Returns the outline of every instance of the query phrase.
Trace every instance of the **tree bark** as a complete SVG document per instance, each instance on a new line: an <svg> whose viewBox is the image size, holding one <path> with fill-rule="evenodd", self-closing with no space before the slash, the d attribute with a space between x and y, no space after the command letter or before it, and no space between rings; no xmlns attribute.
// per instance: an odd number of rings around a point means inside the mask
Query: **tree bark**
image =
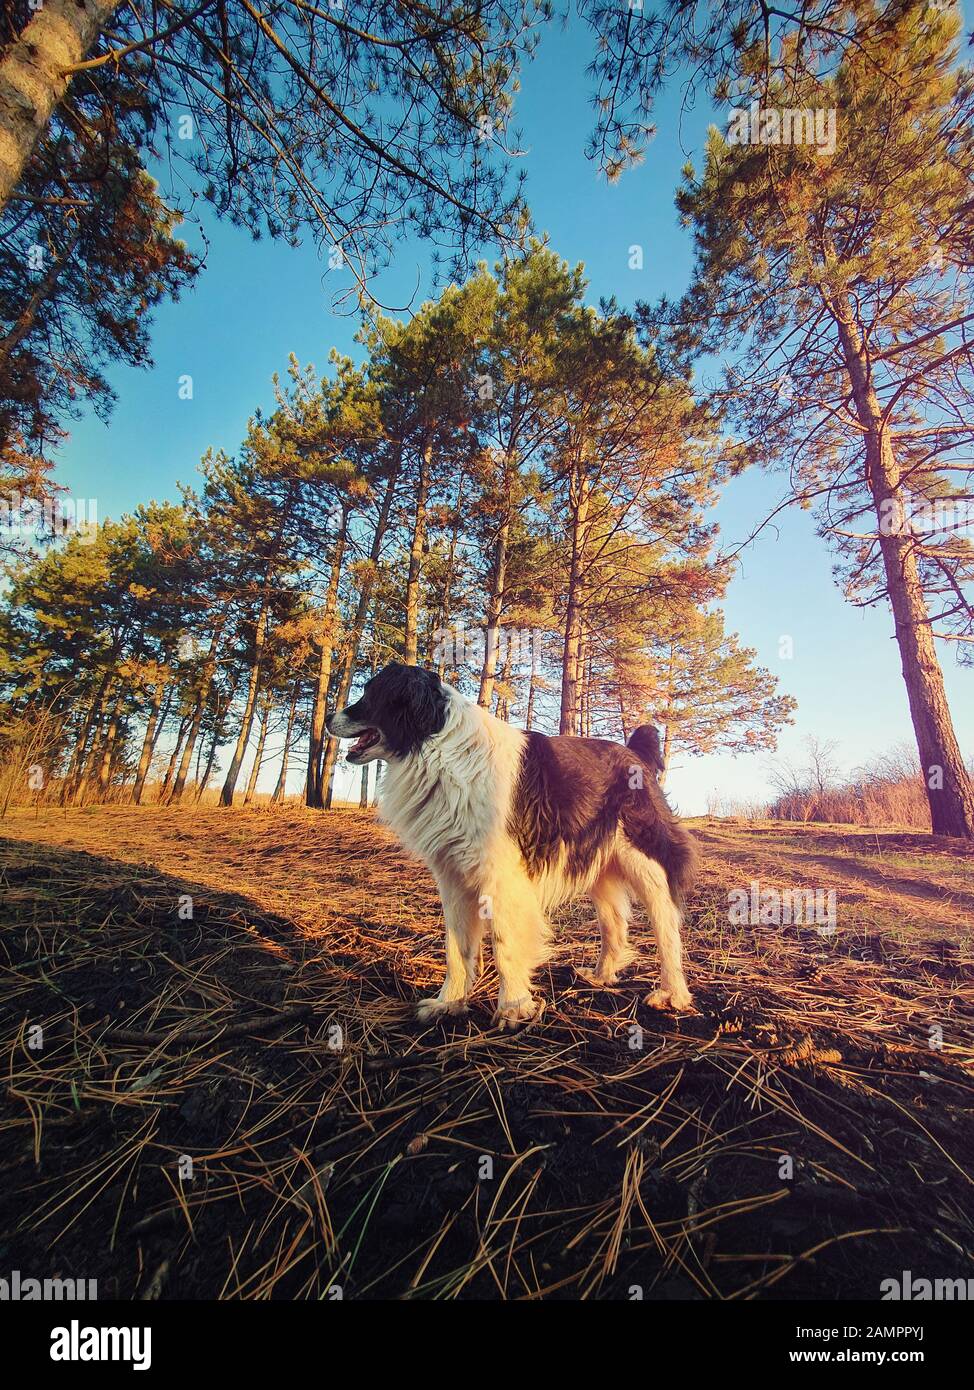
<svg viewBox="0 0 974 1390"><path fill-rule="evenodd" d="M269 691L263 699L259 727L258 741L253 765L245 794L244 806L251 804L255 791L262 761L271 710L271 697Z"/></svg>
<svg viewBox="0 0 974 1390"><path fill-rule="evenodd" d="M45 0L0 60L0 208L4 208L20 182L28 164L71 80L70 68L85 59L101 31L117 7L117 0Z"/></svg>
<svg viewBox="0 0 974 1390"><path fill-rule="evenodd" d="M426 538L427 504L432 453L431 443L425 443L421 455L413 530L410 547L406 594L403 662L407 665L416 665L418 657L418 626L422 556Z"/></svg>
<svg viewBox="0 0 974 1390"><path fill-rule="evenodd" d="M536 687L536 658L534 642L532 640L532 653L525 721L525 728L528 733L532 730Z"/></svg>
<svg viewBox="0 0 974 1390"><path fill-rule="evenodd" d="M306 805L320 810L323 806L322 763L325 734L324 724L327 698L332 670L338 597L349 519L349 510L343 507L342 518L333 553L328 585L323 606L319 661L313 702L306 781Z"/></svg>
<svg viewBox="0 0 974 1390"><path fill-rule="evenodd" d="M112 761L119 724L119 711L122 699L121 692L118 697L112 710L103 742L97 771L96 782L99 793L105 794L109 784Z"/></svg>
<svg viewBox="0 0 974 1390"><path fill-rule="evenodd" d="M452 589L455 576L456 558L459 537L463 496L468 474L464 470L460 476L454 505L450 544L448 554L439 614L434 629L434 645L438 645L440 654L437 659L436 668L437 674L442 680L445 676L448 664L445 655L447 644L442 641L435 644L435 629L444 632L448 630L452 614Z"/></svg>
<svg viewBox="0 0 974 1390"><path fill-rule="evenodd" d="M236 783L252 729L260 680L269 616L272 587L276 577L280 551L286 530L291 518L298 487L296 479L292 478L281 506L277 528L269 549L263 576L259 610L254 637L254 656L251 666L247 693L241 726L229 768L220 794L220 805L232 808Z"/></svg>
<svg viewBox="0 0 974 1390"><path fill-rule="evenodd" d="M659 771L657 780L661 788L665 786L671 754L671 726L668 721L664 727L664 732L661 750L662 767Z"/></svg>
<svg viewBox="0 0 974 1390"><path fill-rule="evenodd" d="M579 462L576 466L570 493L572 531L571 540L572 545L566 610L559 733L563 735L576 734L580 675L579 666L582 636L582 614L581 587L589 508L589 487L583 464Z"/></svg>
<svg viewBox="0 0 974 1390"><path fill-rule="evenodd" d="M300 681L295 681L292 698L289 709L284 741L281 766L277 782L271 799L274 804L282 801L285 793L291 743L295 721L300 688Z"/></svg>
<svg viewBox="0 0 974 1390"><path fill-rule="evenodd" d="M221 793L220 804L224 806L232 806L235 787L252 729L267 626L269 596L268 592L269 576L263 592L255 631L254 656L251 666L247 693L241 726L233 755Z"/></svg>
<svg viewBox="0 0 974 1390"><path fill-rule="evenodd" d="M196 804L200 802L208 784L216 758L217 751L221 743L227 715L232 706L235 690L234 686L230 691L225 705L221 713L219 709L219 696L218 699L213 732L208 753L207 762L202 777L199 781L196 793Z"/></svg>
<svg viewBox="0 0 974 1390"><path fill-rule="evenodd" d="M177 738L171 753L169 762L158 797L158 804L163 804L166 800L168 789L171 783L177 764L184 736L189 723L190 716L186 714L181 721L177 733Z"/></svg>
<svg viewBox="0 0 974 1390"><path fill-rule="evenodd" d="M153 693L136 777L132 795L133 804L140 804L156 740L157 731L161 724L160 711L164 689L167 689L167 707L172 688L170 683L157 682Z"/></svg>
<svg viewBox="0 0 974 1390"><path fill-rule="evenodd" d="M111 744L107 784L107 789L110 790L123 759L128 737L129 723L128 716L122 712L116 720L116 725Z"/></svg>
<svg viewBox="0 0 974 1390"><path fill-rule="evenodd" d="M212 633L199 686L195 698L191 723L170 798L171 802L179 801L183 794L193 750L195 746L215 675L219 646L226 621L225 617L221 617Z"/></svg>
<svg viewBox="0 0 974 1390"><path fill-rule="evenodd" d="M485 634L485 648L477 704L489 710L493 693L498 653L498 634L505 593L511 514L512 477L509 461L505 459L504 510L495 542L491 580L491 589L487 610L487 630Z"/></svg>
<svg viewBox="0 0 974 1390"><path fill-rule="evenodd" d="M93 738L88 758L82 768L79 782L74 797L74 804L80 804L93 777L98 794L103 794L108 785L114 741L117 734L119 712L123 696L123 690L119 682L116 691L114 701L106 705Z"/></svg>
<svg viewBox="0 0 974 1390"><path fill-rule="evenodd" d="M592 719L592 661L588 631L583 627L578 663L579 675L577 726L580 734L586 738L591 737Z"/></svg>
<svg viewBox="0 0 974 1390"><path fill-rule="evenodd" d="M864 433L866 478L879 524L879 541L907 696L935 834L974 840L974 792L958 744L948 704L917 561L914 536L889 523L898 513L901 480L889 428L876 394L860 332L849 302L839 299L834 309L857 416Z"/></svg>
<svg viewBox="0 0 974 1390"><path fill-rule="evenodd" d="M380 557L382 545L388 526L398 474L398 465L388 479L370 549L370 568L363 578L355 615L349 632L344 660L336 692L336 709L342 709L346 703L354 675L359 647L369 613L375 578L375 568ZM338 750L338 740L328 739L325 745L321 779L322 787L327 789L325 797L325 810L330 806L329 794L333 780L333 773Z"/></svg>
<svg viewBox="0 0 974 1390"><path fill-rule="evenodd" d="M110 681L110 674L105 674L87 712L84 723L76 741L71 760L61 789L61 802L64 806L72 800L81 778L89 750L89 744L100 720L102 703Z"/></svg>

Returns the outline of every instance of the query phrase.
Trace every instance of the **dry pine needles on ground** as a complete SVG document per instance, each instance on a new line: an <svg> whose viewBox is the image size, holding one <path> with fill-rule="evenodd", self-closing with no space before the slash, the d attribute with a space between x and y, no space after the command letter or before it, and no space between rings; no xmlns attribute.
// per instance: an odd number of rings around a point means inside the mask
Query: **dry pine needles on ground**
<svg viewBox="0 0 974 1390"><path fill-rule="evenodd" d="M971 1277L974 1011L970 934L957 927L897 934L875 926L869 896L849 900L852 927L824 937L812 927L731 927L725 900L741 838L714 825L704 828L707 862L686 933L697 1013L673 1019L637 1002L654 981L655 958L641 927L642 962L617 990L596 992L574 973L594 955L596 930L584 905L564 917L557 954L539 982L550 1002L542 1025L514 1037L489 1032L489 969L480 1009L444 1030L418 1028L408 1006L442 977L441 927L433 886L368 815L104 809L6 820L0 848L4 1076L0 1229L7 1267L98 1281L99 1298L878 1298L880 1281L905 1269L938 1277ZM773 838L748 837L749 865L774 873ZM943 893L970 892L974 860Z"/></svg>

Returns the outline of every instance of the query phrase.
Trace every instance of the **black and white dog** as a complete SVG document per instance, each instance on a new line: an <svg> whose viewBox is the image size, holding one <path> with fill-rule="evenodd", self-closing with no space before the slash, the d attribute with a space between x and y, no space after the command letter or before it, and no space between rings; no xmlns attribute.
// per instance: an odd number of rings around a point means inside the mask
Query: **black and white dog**
<svg viewBox="0 0 974 1390"><path fill-rule="evenodd" d="M357 766L382 758L387 762L380 813L407 849L425 862L437 881L445 915L447 975L439 995L417 1006L421 1020L463 1012L476 981L482 937L489 923L499 984L495 1024L513 1028L535 1016L543 1005L531 995L532 973L550 954L549 912L585 892L595 905L601 931L601 952L592 983L611 984L635 955L627 938L632 897L643 903L653 925L661 962L661 986L644 1000L652 1008L686 1010L692 1003L681 965L681 910L695 861L691 835L676 821L655 778L660 765L658 735L649 725L636 730L626 746L599 739L524 733L470 702L428 670L392 662L369 681L361 698L326 720L328 732L338 739L357 738L346 759Z"/></svg>

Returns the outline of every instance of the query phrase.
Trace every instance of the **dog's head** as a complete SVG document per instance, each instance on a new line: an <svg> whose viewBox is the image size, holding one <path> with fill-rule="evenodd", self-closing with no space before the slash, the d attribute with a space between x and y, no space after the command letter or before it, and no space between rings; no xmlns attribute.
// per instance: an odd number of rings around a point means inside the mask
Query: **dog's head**
<svg viewBox="0 0 974 1390"><path fill-rule="evenodd" d="M347 761L359 765L378 759L401 759L416 751L426 739L440 732L445 725L448 699L446 689L435 673L423 668L392 662L376 674L366 685L361 698L326 719L326 727L330 735L339 739L353 738L357 740L347 754Z"/></svg>

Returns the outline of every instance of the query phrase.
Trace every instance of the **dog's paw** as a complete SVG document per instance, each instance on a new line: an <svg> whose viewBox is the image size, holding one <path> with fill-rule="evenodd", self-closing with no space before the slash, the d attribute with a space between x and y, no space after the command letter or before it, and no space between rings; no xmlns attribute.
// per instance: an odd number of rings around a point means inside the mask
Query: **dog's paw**
<svg viewBox="0 0 974 1390"><path fill-rule="evenodd" d="M583 982L594 988L602 989L614 987L618 981L618 974L612 970L601 973L597 970L589 970L577 968L575 973Z"/></svg>
<svg viewBox="0 0 974 1390"><path fill-rule="evenodd" d="M545 1000L530 995L498 1007L492 1018L492 1025L503 1031L513 1031L538 1021L545 1010Z"/></svg>
<svg viewBox="0 0 974 1390"><path fill-rule="evenodd" d="M646 1006L661 1011L669 1011L682 1012L693 1008L692 996L686 988L668 990L659 988L646 995L642 1001Z"/></svg>
<svg viewBox="0 0 974 1390"><path fill-rule="evenodd" d="M420 1023L429 1023L449 1017L457 1017L465 1015L470 1011L466 999L444 1001L437 998L431 998L420 1001L416 1006L416 1017Z"/></svg>

